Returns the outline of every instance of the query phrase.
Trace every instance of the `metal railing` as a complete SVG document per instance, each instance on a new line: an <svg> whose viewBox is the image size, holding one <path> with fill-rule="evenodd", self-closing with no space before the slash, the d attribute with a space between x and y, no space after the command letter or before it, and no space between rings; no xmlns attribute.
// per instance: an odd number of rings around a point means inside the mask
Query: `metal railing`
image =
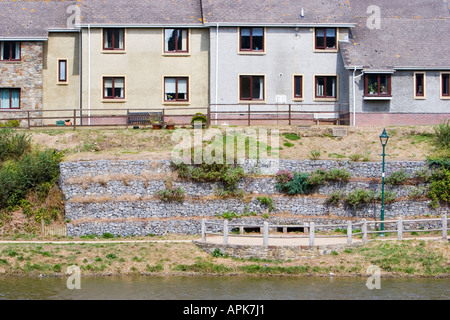
<svg viewBox="0 0 450 320"><path fill-rule="evenodd" d="M397 240L403 240L403 233L441 231L443 241L448 239L448 220L446 214L439 219L417 219L405 220L400 217L396 220L388 220L382 221L361 219L361 221L356 223L349 221L345 224L317 224L313 222L295 225L281 225L271 224L264 222L262 226L254 224L233 224L226 220L222 223L209 221L202 219L201 228L202 243L207 241L207 235L218 235L223 237L223 244L227 246L229 237L251 237L262 238L262 245L267 246L270 238L282 238L286 239L305 238L309 239L309 246L314 247L316 238L346 238L348 246L352 244L355 236L361 235L363 243L367 242L367 238L368 234L376 234L397 233ZM300 235L290 236L269 234L270 228L303 228L305 235ZM412 223L419 223L421 222L437 222L442 227L431 229L405 229L403 224ZM346 228L346 234L341 235L339 234L335 235L321 234L316 233L316 229L337 228L343 227ZM369 230L369 225L374 224L396 224L395 228L388 230ZM261 234L248 235L241 232L245 228L259 228ZM218 226L223 231L219 232L207 231L207 225L212 226ZM240 228L240 234L234 234L229 232L230 228ZM362 231L355 230L354 227L360 227Z"/></svg>

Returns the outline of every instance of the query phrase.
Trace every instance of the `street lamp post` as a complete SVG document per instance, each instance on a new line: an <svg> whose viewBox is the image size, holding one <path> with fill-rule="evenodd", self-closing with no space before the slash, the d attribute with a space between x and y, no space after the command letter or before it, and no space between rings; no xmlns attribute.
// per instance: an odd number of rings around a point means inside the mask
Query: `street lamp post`
<svg viewBox="0 0 450 320"><path fill-rule="evenodd" d="M385 171L385 156L386 156L385 152L385 148L387 143L389 139L389 137L387 134L385 128L380 136L381 146L382 144L383 149L382 158L383 156L382 165L382 183L381 212L381 231L384 231L384 199ZM384 232L379 235L384 236Z"/></svg>

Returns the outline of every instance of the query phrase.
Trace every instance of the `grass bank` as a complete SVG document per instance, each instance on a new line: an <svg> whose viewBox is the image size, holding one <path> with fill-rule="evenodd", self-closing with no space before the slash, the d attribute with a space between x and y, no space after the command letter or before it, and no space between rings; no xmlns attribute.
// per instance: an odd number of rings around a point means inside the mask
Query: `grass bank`
<svg viewBox="0 0 450 320"><path fill-rule="evenodd" d="M382 241L372 241L361 247L348 249L341 253L333 252L329 255L290 261L283 261L256 259L236 259L217 254L212 255L201 250L191 242L157 242L163 238L159 237L153 241L142 243L76 243L66 244L61 243L51 244L47 243L33 244L0 244L0 275L41 276L65 276L68 265L79 265L83 276L132 275L255 275L298 276L302 275L315 276L328 276L332 273L335 277L367 276L366 271L370 265L380 266L383 277L450 277L450 246L448 242L428 240Z"/></svg>

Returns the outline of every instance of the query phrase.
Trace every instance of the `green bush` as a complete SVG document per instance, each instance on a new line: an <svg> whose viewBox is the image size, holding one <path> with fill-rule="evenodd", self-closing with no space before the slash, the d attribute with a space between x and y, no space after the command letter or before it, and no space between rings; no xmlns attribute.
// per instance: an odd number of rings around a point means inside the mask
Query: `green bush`
<svg viewBox="0 0 450 320"><path fill-rule="evenodd" d="M321 154L321 152L317 150L311 150L310 153L310 160L318 160L320 158Z"/></svg>
<svg viewBox="0 0 450 320"><path fill-rule="evenodd" d="M200 113L198 113L192 117L191 120L191 124L194 125L194 123L198 121L202 122L202 124L203 126L207 124L207 120L206 116Z"/></svg>
<svg viewBox="0 0 450 320"><path fill-rule="evenodd" d="M432 175L431 179L431 183L429 189L428 196L432 201L431 206L435 208L439 206L440 202L448 204L450 203L450 169L444 169L437 171Z"/></svg>
<svg viewBox="0 0 450 320"><path fill-rule="evenodd" d="M274 206L272 198L265 196L261 196L263 197L257 197L257 199L260 203L268 208L269 212L271 212L275 210L275 206Z"/></svg>
<svg viewBox="0 0 450 320"><path fill-rule="evenodd" d="M435 131L433 139L433 143L436 147L445 149L449 149L450 147L450 120L445 121L445 122L438 125L434 127L434 131Z"/></svg>
<svg viewBox="0 0 450 320"><path fill-rule="evenodd" d="M307 173L294 172L293 174L293 178L287 182L283 184L279 182L276 184L276 188L281 192L282 192L286 193L290 195L305 194L309 193L312 188L312 186L310 183L309 178L309 174Z"/></svg>
<svg viewBox="0 0 450 320"><path fill-rule="evenodd" d="M25 154L17 161L9 161L3 164L0 173L0 190L3 190L0 194L0 208L5 208L9 206L13 206L19 204L20 200L24 199L27 193L42 184L49 183L54 184L59 176L59 163L63 155L52 150L38 151L40 150Z"/></svg>
<svg viewBox="0 0 450 320"><path fill-rule="evenodd" d="M29 134L15 132L10 129L0 129L0 162L11 159L17 159L27 152L31 150L31 138Z"/></svg>
<svg viewBox="0 0 450 320"><path fill-rule="evenodd" d="M338 205L341 200L345 198L345 194L343 191L337 190L335 191L334 191L327 197L326 202L327 204Z"/></svg>
<svg viewBox="0 0 450 320"><path fill-rule="evenodd" d="M156 197L160 199L161 201L165 202L176 201L181 202L184 198L185 194L184 190L180 187L174 187L170 188L161 190L156 193Z"/></svg>
<svg viewBox="0 0 450 320"><path fill-rule="evenodd" d="M347 170L343 169L340 169L334 168L332 169L331 169L326 173L325 178L328 181L338 181L345 182L349 180L351 175L350 174Z"/></svg>
<svg viewBox="0 0 450 320"><path fill-rule="evenodd" d="M371 202L375 199L375 195L373 191L369 190L361 189L356 189L348 193L344 201L348 205L353 208L355 208L361 205L367 204Z"/></svg>
<svg viewBox="0 0 450 320"><path fill-rule="evenodd" d="M408 173L406 173L403 169L392 173L391 175L386 178L385 179L385 183L389 185L400 185L405 183L408 178L409 180L410 176Z"/></svg>

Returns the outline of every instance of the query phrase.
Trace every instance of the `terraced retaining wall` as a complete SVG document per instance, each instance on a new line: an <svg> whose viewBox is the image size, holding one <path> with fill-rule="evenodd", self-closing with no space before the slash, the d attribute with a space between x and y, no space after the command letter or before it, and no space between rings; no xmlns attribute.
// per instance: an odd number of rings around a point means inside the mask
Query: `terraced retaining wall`
<svg viewBox="0 0 450 320"><path fill-rule="evenodd" d="M173 177L169 161L138 160L140 161L107 161L65 162L60 164L61 174L60 182L66 201L67 234L73 236L109 233L122 236L175 233L180 234L199 234L201 230L201 218L220 219L224 212L233 212L241 216L232 223L243 222L262 225L263 221L267 221L271 224L300 224L313 221L320 224L330 224L345 223L349 218L358 221L362 219L379 219L380 203L372 203L357 209L326 204L326 195L336 190L349 191L358 188L370 189L376 191L381 190L380 179L375 178L381 173L380 163L325 161L303 161L281 160L276 167L269 163L259 163L255 166L250 160L242 164L245 170L264 174L243 180L238 184L245 194L243 198L222 198L214 196L214 189L221 187L219 183L198 183L182 181ZM321 168L327 169L336 168L347 169L353 178L347 183L327 183L317 188L314 193L306 196L287 196L279 193L275 187L275 180L269 173L273 174L282 169L294 171L311 172ZM424 216L440 216L449 212L447 207L432 209L426 199L412 201L407 199L410 186L387 186L386 190L391 190L397 194L398 200L385 206L385 219L394 219L399 216L407 217ZM165 188L168 181L174 186L183 188L187 197L181 202L162 202L154 196L156 192ZM387 175L395 171L402 169L411 174L427 165L423 162L389 162L386 166ZM262 195L271 197L276 210L270 212L257 198Z"/></svg>

